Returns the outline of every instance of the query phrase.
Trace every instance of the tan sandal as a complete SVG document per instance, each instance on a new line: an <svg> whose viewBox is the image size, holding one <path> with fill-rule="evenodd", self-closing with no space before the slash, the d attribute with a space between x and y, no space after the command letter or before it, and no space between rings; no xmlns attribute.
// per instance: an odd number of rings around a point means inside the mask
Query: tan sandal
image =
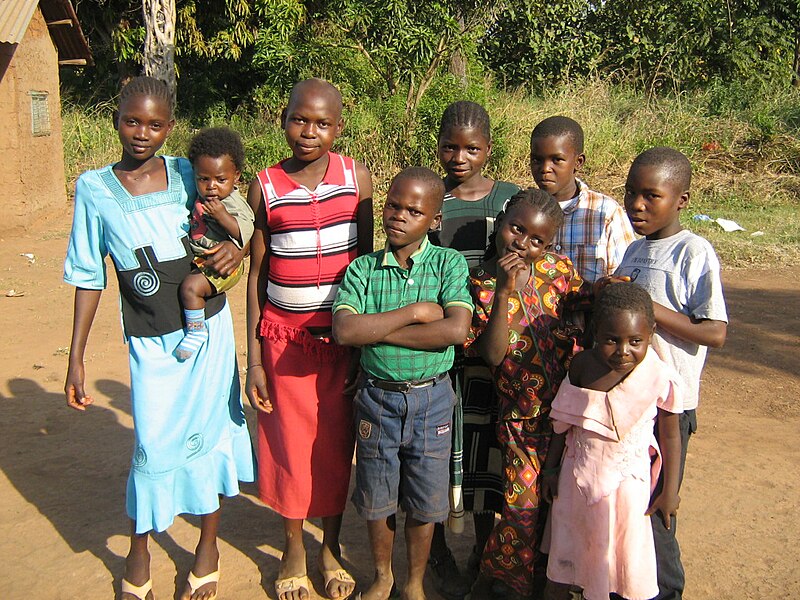
<svg viewBox="0 0 800 600"><path fill-rule="evenodd" d="M346 570L342 568L331 570L325 570L320 567L320 572L323 576L326 596L330 598L328 587L331 582L336 581L340 583L349 584L353 584L353 590L350 594L336 598L335 600L346 600L352 595L355 590L355 586L356 582Z"/></svg>
<svg viewBox="0 0 800 600"><path fill-rule="evenodd" d="M152 579L148 579L142 586L136 586L123 578L121 584L121 593L131 595L141 600L146 600L147 595L152 591Z"/></svg>
<svg viewBox="0 0 800 600"><path fill-rule="evenodd" d="M279 600L281 596L301 589L305 589L310 599L311 595L311 587L307 575L301 575L303 576L289 577L276 580L274 585L276 594Z"/></svg>

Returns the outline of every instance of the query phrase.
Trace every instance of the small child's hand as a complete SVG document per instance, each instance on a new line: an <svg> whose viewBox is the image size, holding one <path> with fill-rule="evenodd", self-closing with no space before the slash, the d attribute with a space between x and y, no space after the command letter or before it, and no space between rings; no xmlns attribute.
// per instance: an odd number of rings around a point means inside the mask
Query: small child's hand
<svg viewBox="0 0 800 600"><path fill-rule="evenodd" d="M671 527L671 517L676 515L680 502L680 498L677 494L673 495L662 492L653 500L646 513L649 517L659 511L665 527L668 531Z"/></svg>
<svg viewBox="0 0 800 600"><path fill-rule="evenodd" d="M612 275L608 276L602 277L595 282L592 290L595 295L599 294L607 285L616 283L625 282L630 282L631 278L628 276L622 276Z"/></svg>
<svg viewBox="0 0 800 600"><path fill-rule="evenodd" d="M443 308L438 304L433 302L418 302L410 305L413 309L413 318L416 323L427 323L442 319L444 318Z"/></svg>
<svg viewBox="0 0 800 600"><path fill-rule="evenodd" d="M247 369L247 375L245 385L246 394L251 405L255 410L269 414L274 410L270 400L267 385L265 373L261 365L255 365Z"/></svg>
<svg viewBox="0 0 800 600"><path fill-rule="evenodd" d="M540 495L541 499L548 503L552 503L558 494L559 471L558 469L546 470L543 469L539 475Z"/></svg>
<svg viewBox="0 0 800 600"><path fill-rule="evenodd" d="M206 214L218 221L229 214L223 203L217 198L205 200L203 205L204 209L204 214Z"/></svg>
<svg viewBox="0 0 800 600"><path fill-rule="evenodd" d="M510 252L497 260L496 289L499 291L504 291L510 294L516 290L517 286L517 278L524 275L528 270L529 266L524 262L520 256L512 252Z"/></svg>

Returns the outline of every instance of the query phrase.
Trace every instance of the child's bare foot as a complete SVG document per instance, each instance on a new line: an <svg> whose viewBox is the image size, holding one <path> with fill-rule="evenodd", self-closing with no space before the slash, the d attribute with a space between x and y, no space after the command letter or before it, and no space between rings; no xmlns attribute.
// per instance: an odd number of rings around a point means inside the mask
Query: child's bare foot
<svg viewBox="0 0 800 600"><path fill-rule="evenodd" d="M333 600L343 600L349 597L355 589L355 582L350 574L341 565L341 557L340 552L337 548L335 553L331 548L323 544L318 559L318 567L323 576L325 583L325 593L327 597Z"/></svg>
<svg viewBox="0 0 800 600"><path fill-rule="evenodd" d="M305 551L302 544L288 544L283 555L276 582L276 589L278 600L308 600L310 596L310 584L308 583Z"/></svg>
<svg viewBox="0 0 800 600"><path fill-rule="evenodd" d="M126 559L126 568L124 578L128 583L137 587L145 585L150 580L150 556L148 550L140 551L135 551L132 547ZM136 595L124 592L120 595L121 600L140 600ZM145 600L153 600L153 594L151 590L145 595Z"/></svg>
<svg viewBox="0 0 800 600"><path fill-rule="evenodd" d="M195 561L191 571L195 578L201 580L205 577L218 571L219 567L219 552L215 543L198 545L196 549ZM216 579L200 585L193 590L191 585L188 581L181 596L181 600L213 600L217 595L218 584Z"/></svg>
<svg viewBox="0 0 800 600"><path fill-rule="evenodd" d="M361 595L361 600L388 600L394 588L394 578L391 572L383 573L376 571L374 580L368 590Z"/></svg>

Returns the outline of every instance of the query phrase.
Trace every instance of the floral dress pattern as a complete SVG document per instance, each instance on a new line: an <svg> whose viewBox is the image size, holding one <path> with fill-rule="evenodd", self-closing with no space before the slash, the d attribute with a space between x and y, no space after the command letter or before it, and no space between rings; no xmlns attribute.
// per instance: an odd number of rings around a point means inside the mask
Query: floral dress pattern
<svg viewBox="0 0 800 600"><path fill-rule="evenodd" d="M534 577L544 579L544 566L534 566L541 557L538 549L543 523L539 510L538 472L544 462L552 433L552 426L548 417L550 404L567 372L569 361L576 350L576 331L570 327L566 318L574 298L578 300L583 283L568 257L546 253L533 266L528 282L508 303L509 341L506 357L493 373L498 407L497 437L502 449L505 503L501 519L490 537L483 555L481 569L484 574L503 581L519 594L530 595L534 587ZM473 345L486 327L492 310L496 280L480 266L470 272L470 281L476 308L466 344L468 354L477 352Z"/></svg>

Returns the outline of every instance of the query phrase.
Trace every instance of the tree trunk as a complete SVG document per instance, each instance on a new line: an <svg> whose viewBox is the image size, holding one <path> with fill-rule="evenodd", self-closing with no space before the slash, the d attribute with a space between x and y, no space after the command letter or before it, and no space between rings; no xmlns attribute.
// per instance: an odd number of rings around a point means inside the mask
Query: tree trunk
<svg viewBox="0 0 800 600"><path fill-rule="evenodd" d="M143 13L146 32L144 52L144 74L166 81L173 100L176 96L175 51L175 21L176 17L175 0L143 0Z"/></svg>
<svg viewBox="0 0 800 600"><path fill-rule="evenodd" d="M795 87L800 87L800 26L796 26L795 33L795 44L793 66L792 85Z"/></svg>

